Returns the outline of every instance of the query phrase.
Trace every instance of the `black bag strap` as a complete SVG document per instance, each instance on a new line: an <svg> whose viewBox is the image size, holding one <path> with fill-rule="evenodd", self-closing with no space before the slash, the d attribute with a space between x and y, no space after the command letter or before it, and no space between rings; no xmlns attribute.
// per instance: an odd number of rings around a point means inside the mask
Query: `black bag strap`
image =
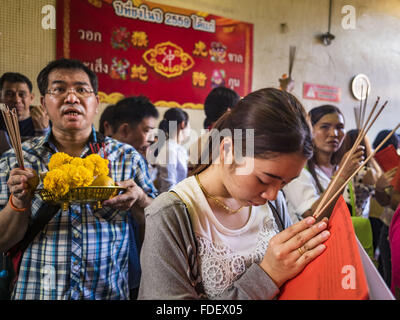
<svg viewBox="0 0 400 320"><path fill-rule="evenodd" d="M29 245L39 233L50 221L60 209L60 206L47 203L44 203L40 208L37 213L37 217L32 224L28 229L23 239L15 246L11 250L15 249L16 250L24 252Z"/></svg>
<svg viewBox="0 0 400 320"><path fill-rule="evenodd" d="M276 223L277 223L279 230L279 231L283 231L285 229L285 225L282 220L282 219L275 206L269 201L268 200L268 204L271 209Z"/></svg>

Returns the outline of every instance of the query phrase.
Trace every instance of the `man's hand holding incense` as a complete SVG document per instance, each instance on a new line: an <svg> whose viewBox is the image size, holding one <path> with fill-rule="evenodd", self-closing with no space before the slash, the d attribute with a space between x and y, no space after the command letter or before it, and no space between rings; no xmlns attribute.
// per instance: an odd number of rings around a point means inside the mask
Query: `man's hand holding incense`
<svg viewBox="0 0 400 320"><path fill-rule="evenodd" d="M11 170L9 178L7 182L8 187L11 193L12 201L13 206L18 209L26 208L30 208L33 197L34 191L29 184L29 179L33 179L37 176L34 170L30 168L21 169L17 168L12 170Z"/></svg>
<svg viewBox="0 0 400 320"><path fill-rule="evenodd" d="M326 247L322 244L329 238L330 234L326 229L328 220L326 219L315 224L316 220L312 217L308 217L289 227L273 237L270 241L265 255L259 266L268 274L278 287L282 286L286 281L294 277L302 271L304 267L322 253Z"/></svg>

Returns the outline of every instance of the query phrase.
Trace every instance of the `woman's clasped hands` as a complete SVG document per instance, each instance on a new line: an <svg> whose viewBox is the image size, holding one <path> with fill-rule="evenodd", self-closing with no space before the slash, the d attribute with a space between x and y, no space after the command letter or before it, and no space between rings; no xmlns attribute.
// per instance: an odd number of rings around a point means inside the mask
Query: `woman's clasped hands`
<svg viewBox="0 0 400 320"><path fill-rule="evenodd" d="M315 223L316 219L312 217L307 217L279 233L270 240L266 253L260 265L263 270L268 274L279 288L288 280L294 277L302 271L307 264L323 253L326 247L323 243L329 238L330 234L327 228L328 219L326 218L319 222Z"/></svg>

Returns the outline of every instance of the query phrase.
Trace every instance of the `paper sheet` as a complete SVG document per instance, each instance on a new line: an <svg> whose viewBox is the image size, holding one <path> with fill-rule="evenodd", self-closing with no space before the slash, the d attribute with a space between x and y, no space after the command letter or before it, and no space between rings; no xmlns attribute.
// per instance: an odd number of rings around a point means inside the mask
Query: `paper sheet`
<svg viewBox="0 0 400 320"><path fill-rule="evenodd" d="M357 243L363 266L367 281L369 289L369 300L395 300L394 296L386 284L373 263L363 248L361 244L357 238Z"/></svg>

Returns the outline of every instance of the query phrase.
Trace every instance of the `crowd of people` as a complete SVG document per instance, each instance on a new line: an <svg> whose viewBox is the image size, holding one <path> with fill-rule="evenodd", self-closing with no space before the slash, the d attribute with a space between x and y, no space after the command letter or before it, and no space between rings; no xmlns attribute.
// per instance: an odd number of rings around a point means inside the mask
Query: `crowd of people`
<svg viewBox="0 0 400 320"><path fill-rule="evenodd" d="M346 187L330 186L334 177L343 166L358 133L356 129L346 133L344 115L336 105L322 105L308 111L294 95L280 88L266 88L255 91L242 98L234 91L223 86L212 89L204 102L204 135L187 147L191 130L189 114L180 108L169 108L159 123L159 111L146 96L127 97L103 109L96 131L94 122L100 108L98 93L99 85L96 74L78 60L60 59L51 62L41 70L37 78L41 105L35 107L32 82L23 74L8 72L0 77L0 102L17 111L25 168L20 168L3 121L0 121L0 246L1 257L0 296L4 299L275 299L284 284L297 275L327 248L324 243L330 236L327 223L335 202L322 212L323 220L312 217L322 198L331 197L340 191L349 207L356 235L392 291L400 300L400 220L399 193L391 184L397 169L384 172L373 158L364 166ZM85 204L70 204L67 209L43 201L29 183L39 173L46 173L51 156L59 152L82 158L98 151L91 147L98 144L109 161L111 178L126 191L103 202L100 208ZM367 138L351 156L349 165L339 174L346 181L391 130L382 130L371 145ZM12 265L13 250L22 248L21 243L25 243L17 269ZM234 132L252 130L254 136L250 141L244 133L238 139ZM398 148L398 137L394 135L385 144ZM246 154L249 147L254 153Z"/></svg>

